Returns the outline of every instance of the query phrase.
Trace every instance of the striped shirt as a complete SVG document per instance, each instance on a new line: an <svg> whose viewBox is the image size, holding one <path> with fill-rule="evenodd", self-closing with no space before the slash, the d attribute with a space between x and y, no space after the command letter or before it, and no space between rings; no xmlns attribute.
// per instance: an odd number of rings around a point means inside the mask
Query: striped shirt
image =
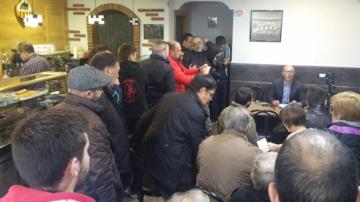
<svg viewBox="0 0 360 202"><path fill-rule="evenodd" d="M50 66L47 60L44 58L35 54L33 54L26 60L23 66L20 70L20 76L23 76L31 74L38 73L46 71L50 71ZM26 87L26 89L31 89L29 90L44 88L45 84L46 83L39 83L37 84L31 85Z"/></svg>

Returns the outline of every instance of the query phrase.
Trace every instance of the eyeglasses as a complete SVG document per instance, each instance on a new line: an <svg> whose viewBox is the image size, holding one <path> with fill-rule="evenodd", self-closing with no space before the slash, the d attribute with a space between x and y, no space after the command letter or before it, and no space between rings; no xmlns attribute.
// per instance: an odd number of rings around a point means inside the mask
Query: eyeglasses
<svg viewBox="0 0 360 202"><path fill-rule="evenodd" d="M212 98L215 96L215 92L212 92L208 90L207 91Z"/></svg>

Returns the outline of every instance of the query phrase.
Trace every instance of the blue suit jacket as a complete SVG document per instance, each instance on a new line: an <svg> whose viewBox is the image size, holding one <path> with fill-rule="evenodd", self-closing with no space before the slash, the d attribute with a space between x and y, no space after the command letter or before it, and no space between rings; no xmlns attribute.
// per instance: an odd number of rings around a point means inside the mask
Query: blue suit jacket
<svg viewBox="0 0 360 202"><path fill-rule="evenodd" d="M303 85L301 83L294 80L293 79L291 86L289 98L289 102L295 100L298 102L303 102L305 98L305 94L303 89ZM271 102L274 100L278 100L281 102L283 97L284 81L283 79L276 79L278 80L274 80L272 84L273 86L272 94L271 98Z"/></svg>

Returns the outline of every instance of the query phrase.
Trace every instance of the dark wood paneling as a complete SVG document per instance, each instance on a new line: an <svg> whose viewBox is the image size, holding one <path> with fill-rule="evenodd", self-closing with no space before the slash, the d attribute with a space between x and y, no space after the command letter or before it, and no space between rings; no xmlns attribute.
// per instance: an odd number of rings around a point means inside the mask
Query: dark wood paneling
<svg viewBox="0 0 360 202"><path fill-rule="evenodd" d="M295 79L303 83L305 87L314 86L318 86L327 89L326 80L318 78L319 73L323 73L332 72L335 76L335 83L337 91L351 90L355 91L360 92L360 68L338 67L314 66L295 66L296 73L295 75ZM272 89L271 82L276 79L281 77L281 73L283 65L250 64L242 64L236 63L232 65L230 71L230 96L233 95L234 90L241 86L257 86L263 89L266 94L269 95Z"/></svg>

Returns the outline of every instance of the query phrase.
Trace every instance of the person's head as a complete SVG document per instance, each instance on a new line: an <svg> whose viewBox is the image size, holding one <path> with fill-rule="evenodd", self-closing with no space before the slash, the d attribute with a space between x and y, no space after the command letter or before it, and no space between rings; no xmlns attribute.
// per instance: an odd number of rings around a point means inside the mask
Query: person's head
<svg viewBox="0 0 360 202"><path fill-rule="evenodd" d="M169 47L167 42L163 41L159 41L161 40L157 41L154 41L152 45L152 53L155 53L161 55L165 57L167 57L169 52Z"/></svg>
<svg viewBox="0 0 360 202"><path fill-rule="evenodd" d="M210 200L208 196L202 191L198 189L194 188L195 189L192 189L182 193L177 193L173 194L169 200L166 201L168 202L210 202Z"/></svg>
<svg viewBox="0 0 360 202"><path fill-rule="evenodd" d="M194 93L196 93L200 100L200 101L203 105L207 105L213 98L214 97L217 85L216 82L212 77L212 76L204 74L199 74L195 76L188 87L188 89Z"/></svg>
<svg viewBox="0 0 360 202"><path fill-rule="evenodd" d="M249 106L253 98L253 93L251 89L247 87L241 87L237 89L235 93L234 102L241 105L245 106Z"/></svg>
<svg viewBox="0 0 360 202"><path fill-rule="evenodd" d="M332 121L343 120L353 122L360 122L360 94L355 92L347 91L346 92L342 92L337 94L332 97L330 102L331 104Z"/></svg>
<svg viewBox="0 0 360 202"><path fill-rule="evenodd" d="M89 169L89 157L88 152L89 142L87 137L88 123L85 118L78 113L61 110L51 110L44 112L39 112L25 119L18 124L12 135L12 154L15 165L22 178L28 183L30 187L34 187L50 191L59 192L73 192L77 183L84 179Z"/></svg>
<svg viewBox="0 0 360 202"><path fill-rule="evenodd" d="M18 51L20 55L21 60L24 61L28 59L33 53L34 55L34 50L33 45L29 42L23 41L25 42L20 42L18 45Z"/></svg>
<svg viewBox="0 0 360 202"><path fill-rule="evenodd" d="M194 36L192 39L192 50L196 52L200 52L204 51L205 42L204 41L201 37L197 36Z"/></svg>
<svg viewBox="0 0 360 202"><path fill-rule="evenodd" d="M111 78L101 71L91 66L85 65L74 68L69 71L67 84L68 83L69 92L72 94L89 99L93 101L97 101L101 96L103 91L103 87L108 86L111 82Z"/></svg>
<svg viewBox="0 0 360 202"><path fill-rule="evenodd" d="M221 49L221 51L225 49L226 45L227 42L225 37L223 36L217 36L215 39L216 46L220 51Z"/></svg>
<svg viewBox="0 0 360 202"><path fill-rule="evenodd" d="M224 110L220 116L224 118L220 119L219 120L219 124L224 130L228 129L232 129L237 131L241 133L243 135L247 135L251 124L251 116L249 112L246 108L240 107L233 107L226 111L226 113Z"/></svg>
<svg viewBox="0 0 360 202"><path fill-rule="evenodd" d="M192 41L192 39L193 35L189 33L185 33L183 36L182 41L182 46L188 49L191 49Z"/></svg>
<svg viewBox="0 0 360 202"><path fill-rule="evenodd" d="M89 62L89 65L92 66L106 74L107 76L111 77L112 81L113 82L110 83L115 84L116 80L118 80L119 76L120 67L119 63L116 58L112 53L106 51L102 51L95 54Z"/></svg>
<svg viewBox="0 0 360 202"><path fill-rule="evenodd" d="M348 147L343 144L335 137L326 132L318 130L311 129L303 132L286 141L282 146L277 157L275 168L275 182L270 184L268 189L270 198L272 202L327 202L331 201L342 202L355 202L358 194L358 175L357 160L353 152Z"/></svg>
<svg viewBox="0 0 360 202"><path fill-rule="evenodd" d="M176 41L170 41L169 44L169 54L174 58L177 60L181 60L184 54L181 49L181 45Z"/></svg>
<svg viewBox="0 0 360 202"><path fill-rule="evenodd" d="M289 104L280 111L280 118L284 125L286 129L290 132L295 132L296 127L303 126L305 126L306 120L306 113L305 111L300 105L296 104Z"/></svg>
<svg viewBox="0 0 360 202"><path fill-rule="evenodd" d="M282 74L284 81L288 82L292 82L293 79L295 74L295 70L294 66L290 65L286 65L283 67Z"/></svg>
<svg viewBox="0 0 360 202"><path fill-rule="evenodd" d="M326 94L321 88L317 87L311 87L307 89L306 96L305 95L306 104L309 106L316 106L325 104L326 98Z"/></svg>
<svg viewBox="0 0 360 202"><path fill-rule="evenodd" d="M254 161L253 166L251 173L251 180L253 184L253 187L258 190L267 190L269 184L274 181L275 165L276 159L278 154L275 152L266 152L257 155Z"/></svg>
<svg viewBox="0 0 360 202"><path fill-rule="evenodd" d="M120 46L118 52L119 61L121 62L124 61L135 61L137 57L137 52L136 48L133 47L128 44L124 44Z"/></svg>
<svg viewBox="0 0 360 202"><path fill-rule="evenodd" d="M92 58L96 53L106 51L111 53L111 51L107 46L103 45L98 45L94 46L91 50L87 52L86 57L88 59L87 64L89 64L89 63Z"/></svg>

